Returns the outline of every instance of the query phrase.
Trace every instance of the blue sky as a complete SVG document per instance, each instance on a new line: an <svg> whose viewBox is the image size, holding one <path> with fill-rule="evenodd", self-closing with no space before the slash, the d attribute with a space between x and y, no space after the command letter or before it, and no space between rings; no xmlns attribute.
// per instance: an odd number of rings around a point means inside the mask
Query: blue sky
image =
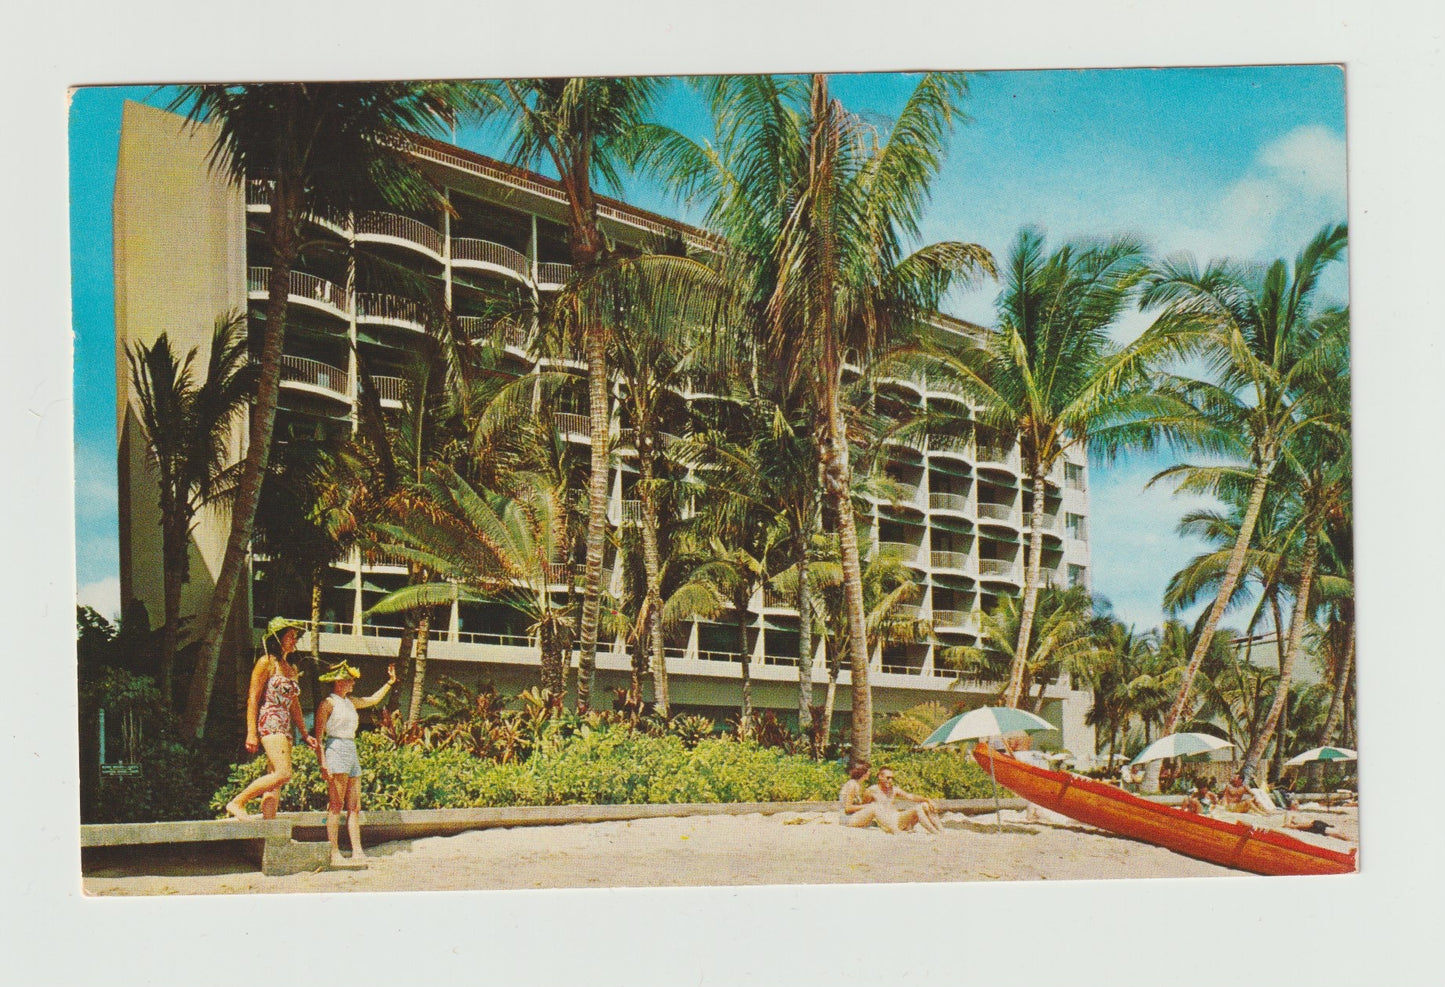
<svg viewBox="0 0 1445 987"><path fill-rule="evenodd" d="M970 123L955 132L922 227L925 240L958 239L980 243L1002 260L1020 226L1044 228L1050 241L1128 233L1140 237L1161 255L1185 250L1203 258L1225 255L1250 262L1292 256L1325 223L1345 219L1344 72L1329 65L1267 68L1004 71L971 76ZM111 208L121 102L127 98L166 103L148 88L93 88L75 93L70 118L72 285L76 341L76 527L80 599L109 613L118 609ZM1162 488L1143 491L1144 482L1169 460L1138 456L1093 471L1091 490L1091 542L1094 591L1110 600L1118 617L1147 628L1161 621L1159 600L1168 577L1200 548L1174 534L1175 522L1191 505ZM894 74L837 76L833 91L849 108L885 121L901 105L915 77ZM660 118L697 138L710 132L706 111L694 94L677 84L666 91ZM637 204L685 219L694 212L656 186L630 181L624 195ZM951 313L989 325L995 291L991 285L949 299ZM493 132L463 129L458 143L499 157L506 151ZM1348 288L1342 264L1323 283L1323 294L1343 302ZM1147 315L1129 314L1117 326L1117 339L1130 339L1147 325Z"/></svg>

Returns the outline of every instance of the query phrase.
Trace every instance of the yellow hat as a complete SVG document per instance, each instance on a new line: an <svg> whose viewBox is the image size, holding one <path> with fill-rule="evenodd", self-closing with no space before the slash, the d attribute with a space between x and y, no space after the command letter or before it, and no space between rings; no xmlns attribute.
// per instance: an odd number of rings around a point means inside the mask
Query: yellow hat
<svg viewBox="0 0 1445 987"><path fill-rule="evenodd" d="M327 682L336 681L347 678L356 679L361 678L361 672L344 660L332 665L328 671L318 677L318 681Z"/></svg>

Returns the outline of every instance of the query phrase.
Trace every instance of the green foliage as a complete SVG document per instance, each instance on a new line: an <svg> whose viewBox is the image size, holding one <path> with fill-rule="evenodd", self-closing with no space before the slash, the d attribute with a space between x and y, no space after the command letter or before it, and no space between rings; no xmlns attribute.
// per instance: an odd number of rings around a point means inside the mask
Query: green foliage
<svg viewBox="0 0 1445 987"><path fill-rule="evenodd" d="M874 751L872 763L875 771L886 766L894 771L896 783L907 791L932 798L983 798L993 796L993 787L987 773L983 771L966 751L946 748L938 751L896 752Z"/></svg>

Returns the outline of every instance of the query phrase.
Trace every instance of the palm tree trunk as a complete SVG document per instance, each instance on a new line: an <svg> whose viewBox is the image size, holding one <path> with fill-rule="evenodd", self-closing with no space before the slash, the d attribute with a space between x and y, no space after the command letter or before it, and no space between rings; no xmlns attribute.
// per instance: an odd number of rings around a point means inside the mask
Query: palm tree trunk
<svg viewBox="0 0 1445 987"><path fill-rule="evenodd" d="M807 546L810 532L805 531L803 543L798 554L797 569L798 575L796 605L799 617L798 660L798 721L800 734L811 729L812 719L812 651L811 600L807 561Z"/></svg>
<svg viewBox="0 0 1445 987"><path fill-rule="evenodd" d="M167 524L163 536L164 624L162 638L160 669L160 689L163 700L168 708L175 708L174 671L179 642L179 627L182 586L186 561L187 537L184 526L178 531L174 525Z"/></svg>
<svg viewBox="0 0 1445 987"><path fill-rule="evenodd" d="M431 616L429 608L422 611L417 622L416 652L407 719L407 727L413 726L419 716L423 700L426 680L429 628Z"/></svg>
<svg viewBox="0 0 1445 987"><path fill-rule="evenodd" d="M264 335L256 397L252 408L248 446L232 508L230 535L206 618L182 722L183 733L198 741L203 736L225 631L248 553L263 479L267 468L280 388L281 361L284 351L291 270L299 248L297 227L303 201L303 190L295 177L278 173L271 197L271 224L268 237L272 253Z"/></svg>
<svg viewBox="0 0 1445 987"><path fill-rule="evenodd" d="M742 700L739 733L741 738L746 739L752 736L752 726L753 712L750 668L751 660L747 637L748 607L745 599L734 599L736 613L739 651L741 658L741 686Z"/></svg>
<svg viewBox="0 0 1445 987"><path fill-rule="evenodd" d="M1350 676L1355 657L1356 640L1355 635L1355 626L1352 619L1350 625L1346 652L1336 676L1332 698L1327 717L1319 738L1319 745L1331 744L1334 735L1339 726L1343 714L1345 697L1348 690Z"/></svg>
<svg viewBox="0 0 1445 987"><path fill-rule="evenodd" d="M539 646L541 662L541 688L551 694L553 703L559 706L565 701L565 683L563 670L565 659L556 628L549 622L544 622L539 630Z"/></svg>
<svg viewBox="0 0 1445 987"><path fill-rule="evenodd" d="M1023 688L1024 672L1029 655L1028 651L1039 591L1039 579L1043 541L1044 495L1044 477L1042 465L1035 454L1030 461L1030 474L1032 486L1031 525L1029 556L1025 574L1019 632L1010 674L1010 679L1004 698L1004 706L1016 708L1025 692Z"/></svg>
<svg viewBox="0 0 1445 987"><path fill-rule="evenodd" d="M669 714L668 680L665 659L665 644L661 618L662 607L660 554L657 534L658 528L655 492L653 487L655 435L639 426L637 433L638 458L641 483L639 488L642 510L642 533L644 564L647 582L645 607L647 622L646 633L654 682L654 702L657 713L665 719Z"/></svg>
<svg viewBox="0 0 1445 987"><path fill-rule="evenodd" d="M831 725L834 713L836 700L836 689L840 663L838 652L832 639L825 636L824 642L825 650L825 660L828 676L822 721L819 732L818 748L821 752L827 749L831 736Z"/></svg>
<svg viewBox="0 0 1445 987"><path fill-rule="evenodd" d="M589 708L594 675L600 610L600 582L606 536L608 499L610 414L605 359L605 336L601 326L589 326L586 331L591 437L588 521L582 609L579 633L579 661L576 709L580 714Z"/></svg>
<svg viewBox="0 0 1445 987"><path fill-rule="evenodd" d="M317 707L320 698L317 694L317 677L320 672L320 644L322 597L323 592L322 579L323 568L313 570L311 584L310 626L311 630L309 652L311 675L306 679L309 698L303 707L314 711Z"/></svg>
<svg viewBox="0 0 1445 987"><path fill-rule="evenodd" d="M1172 733L1187 707L1194 680L1208 650L1217 626L1238 583L1269 481L1269 472L1262 467L1256 474L1245 513L1241 520L1239 531L1216 597L1184 672L1179 692L1167 715L1163 730L1164 734Z"/></svg>
<svg viewBox="0 0 1445 987"><path fill-rule="evenodd" d="M1281 721L1288 698L1289 685L1293 667L1302 639L1308 617L1310 593L1319 551L1319 538L1323 523L1322 516L1307 526L1300 581L1296 590L1287 649L1281 655L1278 682L1274 699L1263 726L1246 755L1243 770L1247 777L1252 773L1260 760L1271 737Z"/></svg>
<svg viewBox="0 0 1445 987"><path fill-rule="evenodd" d="M854 761L867 760L871 754L872 731L872 708L869 675L865 609L863 595L861 561L851 498L851 482L846 432L839 406L836 388L830 388L828 396L829 435L824 446L824 467L826 491L835 509L840 542L845 608L848 626L848 644L852 685L852 757Z"/></svg>

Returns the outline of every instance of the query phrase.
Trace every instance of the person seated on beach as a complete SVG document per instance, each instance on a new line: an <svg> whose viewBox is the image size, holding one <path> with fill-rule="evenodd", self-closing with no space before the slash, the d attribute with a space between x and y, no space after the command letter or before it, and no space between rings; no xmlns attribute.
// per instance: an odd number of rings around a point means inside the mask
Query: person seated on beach
<svg viewBox="0 0 1445 987"><path fill-rule="evenodd" d="M899 831L908 832L921 825L926 832L937 835L942 833L942 827L938 820L936 807L929 799L905 791L894 784L894 772L886 767L879 770L877 783L866 790L864 797L866 803L877 806L876 810L880 825L892 832ZM912 807L904 809L897 808L898 801L915 803Z"/></svg>
<svg viewBox="0 0 1445 987"><path fill-rule="evenodd" d="M1177 771L1169 760L1166 759L1162 762L1159 775L1159 792L1167 792L1177 778Z"/></svg>
<svg viewBox="0 0 1445 987"><path fill-rule="evenodd" d="M1206 778L1200 778L1195 781L1193 792L1187 796L1181 807L1186 811L1197 814L1207 814L1214 806L1216 802L1215 796L1211 789L1210 781Z"/></svg>
<svg viewBox="0 0 1445 987"><path fill-rule="evenodd" d="M867 762L859 762L850 769L849 778L839 791L843 825L852 828L865 828L872 823L889 832L896 832L896 812L880 817L880 804L866 802L865 784L872 767Z"/></svg>
<svg viewBox="0 0 1445 987"><path fill-rule="evenodd" d="M1238 813L1248 813L1255 810L1257 804L1254 794L1245 784L1241 775L1235 774L1220 793L1220 802L1226 811Z"/></svg>

